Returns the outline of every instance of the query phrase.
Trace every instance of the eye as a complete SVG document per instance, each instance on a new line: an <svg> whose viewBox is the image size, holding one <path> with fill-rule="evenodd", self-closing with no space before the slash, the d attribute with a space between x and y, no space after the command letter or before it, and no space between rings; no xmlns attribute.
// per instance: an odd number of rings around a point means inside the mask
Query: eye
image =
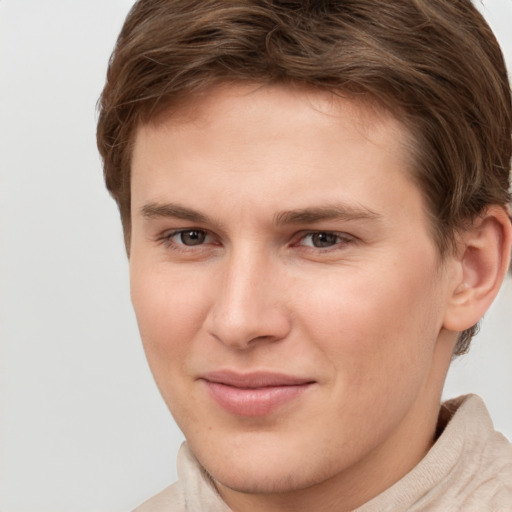
<svg viewBox="0 0 512 512"><path fill-rule="evenodd" d="M329 248L333 247L337 245L341 245L349 243L353 240L349 235L332 232L313 232L305 235L300 241L300 245L310 247L321 249L322 248Z"/></svg>
<svg viewBox="0 0 512 512"><path fill-rule="evenodd" d="M206 231L194 229L189 230L184 230L172 233L168 235L167 239L177 244L188 246L197 246L209 242L210 236Z"/></svg>

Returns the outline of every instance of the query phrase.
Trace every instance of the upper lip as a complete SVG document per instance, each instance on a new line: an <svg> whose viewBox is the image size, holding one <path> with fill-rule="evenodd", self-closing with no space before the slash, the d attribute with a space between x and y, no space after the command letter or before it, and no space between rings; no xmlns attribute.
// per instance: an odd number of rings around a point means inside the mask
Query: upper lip
<svg viewBox="0 0 512 512"><path fill-rule="evenodd" d="M200 378L213 383L223 384L229 386L241 388L256 388L269 387L286 386L303 385L313 383L314 380L286 374L264 371L259 371L247 373L241 373L228 370L208 372Z"/></svg>

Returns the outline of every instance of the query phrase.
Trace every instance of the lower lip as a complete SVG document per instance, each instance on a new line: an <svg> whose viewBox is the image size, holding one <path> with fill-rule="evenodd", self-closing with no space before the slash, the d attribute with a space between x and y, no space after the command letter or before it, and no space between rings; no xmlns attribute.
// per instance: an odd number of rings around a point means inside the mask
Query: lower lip
<svg viewBox="0 0 512 512"><path fill-rule="evenodd" d="M214 401L227 411L236 415L250 417L264 416L271 413L280 407L301 395L312 384L308 383L297 385L292 385L274 386L258 388L241 388L204 380Z"/></svg>

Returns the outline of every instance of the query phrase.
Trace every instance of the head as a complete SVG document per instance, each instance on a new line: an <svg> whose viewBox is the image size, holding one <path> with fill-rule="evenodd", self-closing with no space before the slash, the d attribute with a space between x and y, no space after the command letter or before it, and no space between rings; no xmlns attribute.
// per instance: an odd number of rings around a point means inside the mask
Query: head
<svg viewBox="0 0 512 512"><path fill-rule="evenodd" d="M488 26L469 1L217 1L143 0L136 3L126 20L111 60L100 106L98 143L104 162L106 183L120 209L131 266L133 300L147 355L160 390L199 459L217 481L238 492L284 493L326 482L349 467L364 472L369 461L384 461L399 441L427 425L414 449L420 457L426 449L450 356L465 352L477 322L497 290L510 257L509 182L512 116L509 86L501 52ZM273 388L244 407L243 387ZM304 456L313 468L310 473L289 471L304 466ZM493 256L480 248L499 245ZM287 375L276 375L278 361Z"/></svg>
<svg viewBox="0 0 512 512"><path fill-rule="evenodd" d="M228 2L138 1L130 13L121 32L109 66L106 84L101 98L97 145L103 158L106 185L119 206L128 254L130 250L131 220L131 158L137 128L158 118L184 101L221 82L255 82L261 84L303 84L377 104L385 108L406 126L412 137L409 149L415 161L411 176L422 192L431 221L432 234L442 256L454 248L458 232L491 204L506 206L510 201L509 186L512 147L510 90L502 54L490 28L469 1L401 2L258 1ZM475 327L461 333L455 354L464 354L475 331Z"/></svg>

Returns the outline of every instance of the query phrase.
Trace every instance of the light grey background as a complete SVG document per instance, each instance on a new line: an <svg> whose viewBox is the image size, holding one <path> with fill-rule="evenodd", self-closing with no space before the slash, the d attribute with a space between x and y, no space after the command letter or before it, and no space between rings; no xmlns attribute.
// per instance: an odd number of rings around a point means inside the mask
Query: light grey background
<svg viewBox="0 0 512 512"><path fill-rule="evenodd" d="M95 104L101 90L108 57L132 0L0 0L0 495L0 512L63 512L126 511L175 479L175 456L182 437L161 400L145 362L129 300L127 266L116 207L103 188L101 165L95 146ZM470 355L455 362L447 384L446 397L476 391L485 398L497 426L512 440L512 284L509 280L486 320ZM512 67L512 0L487 0L483 8L496 31Z"/></svg>

